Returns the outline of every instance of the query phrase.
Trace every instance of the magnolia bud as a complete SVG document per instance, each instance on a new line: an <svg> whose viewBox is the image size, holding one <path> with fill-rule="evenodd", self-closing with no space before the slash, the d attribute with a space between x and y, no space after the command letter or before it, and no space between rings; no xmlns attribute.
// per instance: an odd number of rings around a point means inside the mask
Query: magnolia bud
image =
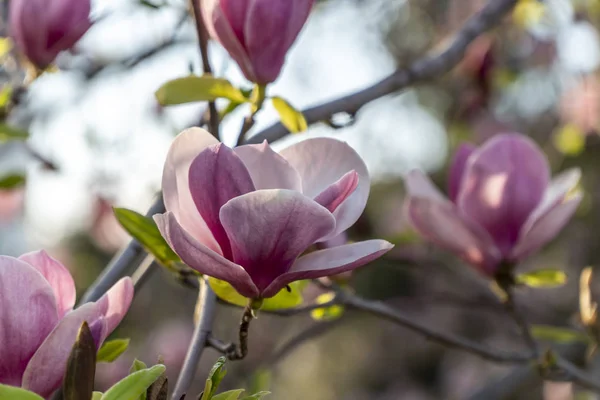
<svg viewBox="0 0 600 400"><path fill-rule="evenodd" d="M274 81L278 76L284 63L286 54L300 32L310 13L314 0L200 0L204 19L208 30L213 39L219 41L237 63L248 80L260 84L266 84Z"/></svg>
<svg viewBox="0 0 600 400"><path fill-rule="evenodd" d="M41 69L48 67L60 52L71 48L85 33L92 26L89 19L90 7L90 0L11 0L10 5L10 33L18 49L35 65Z"/></svg>

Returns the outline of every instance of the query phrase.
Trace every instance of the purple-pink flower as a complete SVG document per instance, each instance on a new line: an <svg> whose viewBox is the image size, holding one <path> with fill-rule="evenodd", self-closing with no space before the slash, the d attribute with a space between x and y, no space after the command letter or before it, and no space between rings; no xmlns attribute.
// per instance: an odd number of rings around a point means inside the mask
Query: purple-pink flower
<svg viewBox="0 0 600 400"><path fill-rule="evenodd" d="M375 259L394 246L383 240L371 240L329 248L302 255L313 244L331 239L354 224L365 207L369 192L370 180L365 164L355 151L343 141L327 138L309 139L291 146L278 153L274 152L267 143L228 148L203 129L191 128L178 135L168 153L163 175L163 194L167 213L153 216L163 236L184 262L201 273L229 282L241 294L250 298L269 298L293 281L328 276L355 269Z"/></svg>
<svg viewBox="0 0 600 400"><path fill-rule="evenodd" d="M261 84L266 84L274 81L278 76L284 63L286 54L304 25L310 13L314 0L200 0L204 19L211 37L220 42L238 64L248 80Z"/></svg>
<svg viewBox="0 0 600 400"><path fill-rule="evenodd" d="M71 48L87 31L92 26L89 18L90 10L90 0L11 0L9 20L10 26L10 33L20 51L34 64L41 69L48 67L60 52Z"/></svg>
<svg viewBox="0 0 600 400"><path fill-rule="evenodd" d="M502 263L513 264L534 253L555 237L575 212L581 200L581 192L570 193L580 179L580 170L571 169L550 180L550 170L547 159L539 147L527 137L517 134L500 134L487 141L479 148L469 144L462 145L456 153L449 172L449 199L442 195L421 171L411 171L406 178L406 186L409 194L406 204L408 217L415 229L432 242L456 254L488 275L494 276Z"/></svg>
<svg viewBox="0 0 600 400"><path fill-rule="evenodd" d="M76 295L74 282L68 270L59 262L43 251L39 251L26 254L18 258L0 255L0 383L25 388L47 398L61 385L65 371L68 358L80 327L84 321L88 323L98 348L120 322L130 306L133 296L133 286L130 278L125 278L116 283L97 303L88 303L74 310Z"/></svg>

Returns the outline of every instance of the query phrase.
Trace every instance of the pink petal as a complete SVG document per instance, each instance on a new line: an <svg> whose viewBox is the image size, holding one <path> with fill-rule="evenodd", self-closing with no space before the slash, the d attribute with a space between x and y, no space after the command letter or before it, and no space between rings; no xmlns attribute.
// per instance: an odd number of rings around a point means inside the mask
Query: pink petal
<svg viewBox="0 0 600 400"><path fill-rule="evenodd" d="M425 198L441 202L448 202L448 200L434 184L426 174L419 170L410 170L404 179L406 188L406 190L411 197L416 197Z"/></svg>
<svg viewBox="0 0 600 400"><path fill-rule="evenodd" d="M219 211L223 205L233 198L255 190L250 174L241 159L227 146L221 144L217 144L208 147L195 158L190 167L189 176L189 184L191 195L197 209L218 243L225 258L230 259L231 249L227 236L219 219Z"/></svg>
<svg viewBox="0 0 600 400"><path fill-rule="evenodd" d="M249 193L231 200L221 208L220 217L231 243L234 261L246 270L260 291L264 290L280 275L286 272L300 254L315 242L331 233L335 228L335 219L331 213L299 192L282 190L262 190Z"/></svg>
<svg viewBox="0 0 600 400"><path fill-rule="evenodd" d="M354 192L358 185L359 177L355 171L350 171L318 195L314 199L317 203L328 209L332 213Z"/></svg>
<svg viewBox="0 0 600 400"><path fill-rule="evenodd" d="M74 282L69 270L58 261L48 255L46 251L42 250L25 254L19 257L19 260L26 262L40 272L46 279L53 290L57 302L59 317L60 319L69 311L73 308L76 298L76 290Z"/></svg>
<svg viewBox="0 0 600 400"><path fill-rule="evenodd" d="M105 335L108 335L115 329L125 316L132 302L134 294L134 287L131 278L125 277L120 280L106 293L97 302L100 311L105 318L107 331ZM102 341L105 340L103 336Z"/></svg>
<svg viewBox="0 0 600 400"><path fill-rule="evenodd" d="M162 235L167 241L171 247L181 258L187 265L201 273L228 282L242 295L250 298L258 296L259 292L246 271L240 266L231 262L197 241L182 228L172 213L168 213L160 215L155 215L154 218Z"/></svg>
<svg viewBox="0 0 600 400"><path fill-rule="evenodd" d="M501 255L489 236L483 229L468 221L458 215L456 208L453 204L446 202L439 202L426 198L410 197L406 203L407 215L412 225L421 235L441 247L456 254L467 262L479 268L486 274L493 275L501 259Z"/></svg>
<svg viewBox="0 0 600 400"><path fill-rule="evenodd" d="M288 189L302 192L302 182L299 174L289 163L289 162L277 153L273 151L265 140L262 144L256 145L246 145L234 148L234 152L240 157L249 172L256 189Z"/></svg>
<svg viewBox="0 0 600 400"><path fill-rule="evenodd" d="M30 359L41 344L58 322L58 314L55 297L50 286L41 274L25 262L6 256L0 256L0 383L9 385L20 386L22 376Z"/></svg>
<svg viewBox="0 0 600 400"><path fill-rule="evenodd" d="M376 259L394 247L391 243L383 240L370 240L366 241L344 245L328 249L316 251L301 257L295 262L288 272L281 275L277 278L264 290L263 295L267 297L273 296L278 293L281 289L290 283L298 280L311 279L338 274L358 268Z"/></svg>
<svg viewBox="0 0 600 400"><path fill-rule="evenodd" d="M463 177L457 203L462 212L487 230L504 256L508 257L518 238L519 232L529 216L540 202L549 183L550 173L546 157L533 141L524 136L516 134L501 134L491 139L471 155Z"/></svg>
<svg viewBox="0 0 600 400"><path fill-rule="evenodd" d="M65 372L67 361L81 324L85 321L91 326L103 318L98 306L94 303L87 303L66 315L45 340L31 359L24 373L22 386L26 389L34 392L45 398L49 397L61 385Z"/></svg>
<svg viewBox="0 0 600 400"><path fill-rule="evenodd" d="M370 180L367 168L360 156L346 143L335 139L327 138L315 138L302 141L282 150L280 154L289 161L292 166L298 171L302 179L303 192L306 196L314 198L353 169L359 175L359 181L356 189L333 213L336 219L336 230L329 236L332 237L346 230L356 222L364 210L369 195L370 185Z"/></svg>
<svg viewBox="0 0 600 400"><path fill-rule="evenodd" d="M462 180L469 156L478 148L474 145L469 143L463 143L457 148L449 169L448 188L448 194L451 201L455 202L459 192Z"/></svg>
<svg viewBox="0 0 600 400"><path fill-rule="evenodd" d="M575 212L582 198L581 193L577 193L573 197L561 204L556 205L538 218L535 221L532 226L526 230L515 247L512 254L512 259L519 261L534 253L554 238L558 234L571 218Z"/></svg>
<svg viewBox="0 0 600 400"><path fill-rule="evenodd" d="M244 26L247 18L250 1L223 0L219 0L218 2L222 13L225 15L229 25L236 36L243 48L244 46Z"/></svg>
<svg viewBox="0 0 600 400"><path fill-rule="evenodd" d="M193 160L205 149L219 141L202 128L191 128L183 131L175 138L169 150L164 168L162 180L163 196L166 210L172 212L177 219L187 232L206 246L216 251L220 252L219 246L196 208L189 189L189 170Z"/></svg>
<svg viewBox="0 0 600 400"><path fill-rule="evenodd" d="M289 49L302 29L310 13L314 0L255 0L250 3L244 31L245 46L255 73L257 83L269 83L274 81L278 76L285 61L285 57Z"/></svg>

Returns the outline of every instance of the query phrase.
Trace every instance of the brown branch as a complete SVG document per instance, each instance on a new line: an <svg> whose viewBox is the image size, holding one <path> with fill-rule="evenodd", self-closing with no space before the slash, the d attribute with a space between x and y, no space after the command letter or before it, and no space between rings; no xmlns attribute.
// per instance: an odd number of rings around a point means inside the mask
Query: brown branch
<svg viewBox="0 0 600 400"><path fill-rule="evenodd" d="M514 292L513 288L507 288L506 291L507 297L505 303L506 308L508 312L519 327L521 331L523 337L525 341L529 348L535 356L536 359L539 359L540 355L540 350L538 344L532 334L530 328L529 324L520 311L517 306L515 301Z"/></svg>
<svg viewBox="0 0 600 400"><path fill-rule="evenodd" d="M406 69L399 69L381 81L360 91L317 106L311 107L302 111L306 120L310 124L328 120L335 114L344 112L350 114L354 114L366 104L374 100L398 91L416 83L432 79L445 74L458 64L463 57L468 46L479 36L499 23L502 18L513 8L517 0L490 0L484 8L470 19L458 33L448 48L439 54L429 56L416 61ZM275 141L288 134L287 130L281 123L277 123L248 139L247 143L260 143L265 139L269 142Z"/></svg>
<svg viewBox="0 0 600 400"><path fill-rule="evenodd" d="M567 379L597 393L600 393L600 383L595 379L584 372L574 364L562 357L556 355L556 366L561 370L565 372L567 376Z"/></svg>

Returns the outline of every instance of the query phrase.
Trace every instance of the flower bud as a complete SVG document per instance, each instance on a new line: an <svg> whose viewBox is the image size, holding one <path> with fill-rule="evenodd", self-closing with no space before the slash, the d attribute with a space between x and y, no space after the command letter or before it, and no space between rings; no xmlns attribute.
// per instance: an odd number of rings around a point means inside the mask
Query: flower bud
<svg viewBox="0 0 600 400"><path fill-rule="evenodd" d="M308 17L313 4L315 0L200 0L203 16L208 31L212 38L220 42L238 64L248 80L260 84L266 84L274 81L278 76L284 63L286 54L300 32Z"/></svg>
<svg viewBox="0 0 600 400"><path fill-rule="evenodd" d="M10 13L9 18L11 35L20 52L30 60L36 67L43 69L49 66L60 52L71 48L84 35L91 25L89 17L90 9L90 0L12 0L10 4Z"/></svg>

